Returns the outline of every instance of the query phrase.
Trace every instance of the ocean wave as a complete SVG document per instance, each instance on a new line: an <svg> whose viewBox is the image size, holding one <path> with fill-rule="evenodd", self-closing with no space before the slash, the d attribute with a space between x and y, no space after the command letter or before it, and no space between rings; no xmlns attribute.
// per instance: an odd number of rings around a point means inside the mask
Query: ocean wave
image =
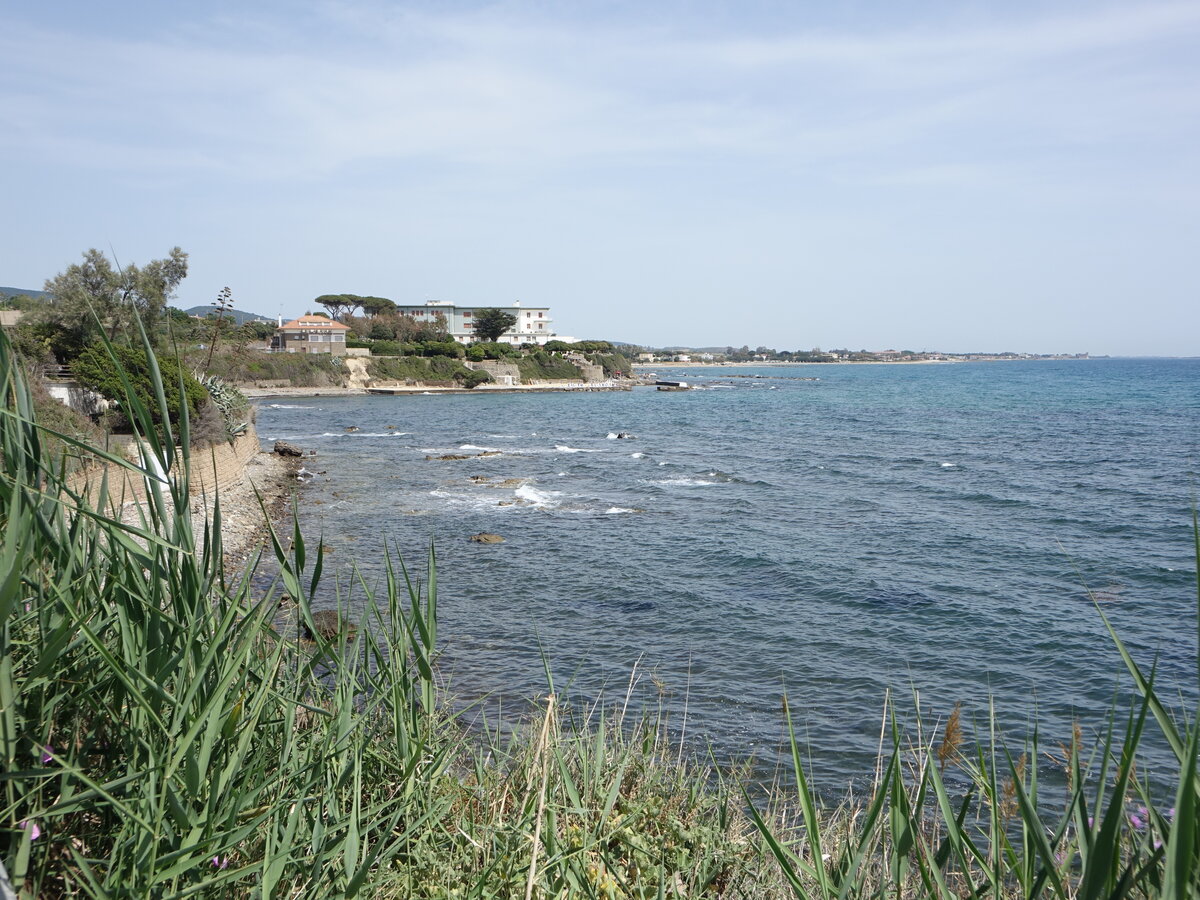
<svg viewBox="0 0 1200 900"><path fill-rule="evenodd" d="M285 409L289 410L294 409L317 409L317 407L311 406L291 404L268 404L266 408L275 409Z"/></svg>
<svg viewBox="0 0 1200 900"><path fill-rule="evenodd" d="M560 503L561 492L551 491L541 491L531 485L526 484L514 491L514 496L532 506L545 509L557 507Z"/></svg>
<svg viewBox="0 0 1200 900"><path fill-rule="evenodd" d="M556 444L553 449L558 452L569 453L596 453L603 451L596 449L574 448L566 445Z"/></svg>

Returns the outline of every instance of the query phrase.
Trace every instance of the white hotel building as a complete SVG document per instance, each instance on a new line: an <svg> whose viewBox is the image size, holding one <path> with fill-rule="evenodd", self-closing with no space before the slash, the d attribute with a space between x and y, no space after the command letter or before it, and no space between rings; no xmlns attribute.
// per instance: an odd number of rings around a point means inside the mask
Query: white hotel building
<svg viewBox="0 0 1200 900"><path fill-rule="evenodd" d="M488 306L461 306L446 301L429 301L420 306L398 305L397 311L419 321L431 322L439 313L445 317L447 329L453 339L463 343L470 343L475 340L474 319L483 309L498 308L515 316L517 320L513 328L500 337L500 342L516 345L527 343L543 345L550 340L556 339L571 342L574 338L562 338L555 334L551 327L552 320L547 307L522 307L519 301L506 307Z"/></svg>

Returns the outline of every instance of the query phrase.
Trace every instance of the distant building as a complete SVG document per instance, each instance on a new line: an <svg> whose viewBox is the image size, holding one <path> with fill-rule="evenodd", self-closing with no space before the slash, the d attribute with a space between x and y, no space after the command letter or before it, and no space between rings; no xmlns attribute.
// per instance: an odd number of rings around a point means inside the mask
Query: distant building
<svg viewBox="0 0 1200 900"><path fill-rule="evenodd" d="M397 311L418 321L432 323L439 314L445 317L447 331L454 340L464 343L470 343L476 340L474 325L475 318L483 309L498 308L515 315L517 320L512 329L500 337L499 342L517 345L525 343L544 345L548 340L560 339L551 328L550 308L542 307L523 308L518 301L510 306L498 307L494 305L460 306L450 302L438 301L429 301L419 306L399 305Z"/></svg>
<svg viewBox="0 0 1200 900"><path fill-rule="evenodd" d="M292 321L279 325L271 345L272 351L295 353L322 353L337 356L346 356L346 335L349 330L347 326L320 315L304 315Z"/></svg>

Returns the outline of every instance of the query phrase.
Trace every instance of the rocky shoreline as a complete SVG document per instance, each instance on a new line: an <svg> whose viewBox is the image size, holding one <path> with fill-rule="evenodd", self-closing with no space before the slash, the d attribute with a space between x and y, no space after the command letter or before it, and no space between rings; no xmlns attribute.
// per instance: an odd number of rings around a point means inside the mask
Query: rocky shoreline
<svg viewBox="0 0 1200 900"><path fill-rule="evenodd" d="M226 486L219 492L225 569L228 574L240 573L260 549L267 544L267 521L277 528L290 520L291 501L300 483L296 478L302 462L298 459L286 457L269 451L262 451L249 459L239 480ZM212 514L216 498L211 495L201 495L193 498L192 520L194 532L199 535Z"/></svg>

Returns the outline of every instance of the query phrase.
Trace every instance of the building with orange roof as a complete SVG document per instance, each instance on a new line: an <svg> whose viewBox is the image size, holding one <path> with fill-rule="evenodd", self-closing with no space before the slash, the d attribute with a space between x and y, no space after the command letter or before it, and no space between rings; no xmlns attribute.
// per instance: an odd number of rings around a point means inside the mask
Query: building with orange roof
<svg viewBox="0 0 1200 900"><path fill-rule="evenodd" d="M347 326L321 315L302 315L296 319L278 326L271 349L278 352L301 353L322 353L338 356L346 356L346 337L349 330Z"/></svg>

